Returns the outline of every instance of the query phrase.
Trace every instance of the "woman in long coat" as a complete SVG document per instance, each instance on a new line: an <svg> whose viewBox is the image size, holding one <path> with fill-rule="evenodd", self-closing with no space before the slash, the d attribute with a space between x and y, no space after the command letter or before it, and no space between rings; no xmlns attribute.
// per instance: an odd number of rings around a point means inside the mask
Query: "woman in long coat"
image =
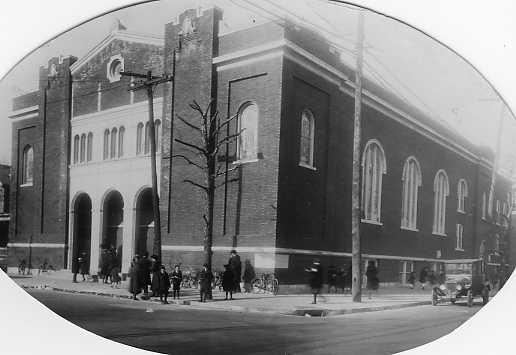
<svg viewBox="0 0 516 355"><path fill-rule="evenodd" d="M165 271L165 267L161 265L158 274L158 294L160 298L160 301L164 304L168 304L167 298L168 296L169 290L171 285L169 276L167 272Z"/></svg>
<svg viewBox="0 0 516 355"><path fill-rule="evenodd" d="M377 291L379 287L378 270L373 261L369 261L366 271L367 283L367 287L369 295L370 300L371 296L372 291Z"/></svg>
<svg viewBox="0 0 516 355"><path fill-rule="evenodd" d="M244 289L246 293L250 293L252 288L252 283L256 276L254 269L249 259L246 259L245 264L245 270L243 274L244 288Z"/></svg>
<svg viewBox="0 0 516 355"><path fill-rule="evenodd" d="M225 264L227 265L224 265L225 269L222 279L222 287L226 294L225 300L228 300L228 292L230 296L230 300L234 300L232 295L235 288L235 278L232 270L229 264Z"/></svg>
<svg viewBox="0 0 516 355"><path fill-rule="evenodd" d="M151 290L152 292L151 297L155 297L159 296L159 291L158 293L159 285L159 279L160 266L156 255L152 255L151 258L151 268L150 270L152 275Z"/></svg>
<svg viewBox="0 0 516 355"><path fill-rule="evenodd" d="M140 278L141 273L140 268L139 258L140 257L136 256L133 259L129 272L130 281L129 284L129 292L133 295L133 299L137 301L137 299L136 295L140 294L142 290Z"/></svg>

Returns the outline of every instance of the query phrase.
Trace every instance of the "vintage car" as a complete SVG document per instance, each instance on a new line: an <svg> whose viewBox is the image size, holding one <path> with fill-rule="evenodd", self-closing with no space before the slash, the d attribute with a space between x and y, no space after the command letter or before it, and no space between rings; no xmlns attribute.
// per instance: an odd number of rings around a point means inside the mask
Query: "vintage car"
<svg viewBox="0 0 516 355"><path fill-rule="evenodd" d="M471 307L475 298L481 297L484 305L489 301L491 286L487 277L487 264L481 259L462 259L458 260L448 261L444 263L444 279L439 286L434 287L432 293L432 304L436 305L443 302L449 301L453 303L462 298L466 298L467 306Z"/></svg>

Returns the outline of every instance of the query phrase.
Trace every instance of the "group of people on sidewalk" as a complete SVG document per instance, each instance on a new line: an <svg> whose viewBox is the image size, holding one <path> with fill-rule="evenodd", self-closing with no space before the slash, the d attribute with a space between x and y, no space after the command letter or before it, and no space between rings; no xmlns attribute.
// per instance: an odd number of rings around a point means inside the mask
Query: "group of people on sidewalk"
<svg viewBox="0 0 516 355"><path fill-rule="evenodd" d="M133 299L138 300L137 295L143 292L142 299L147 299L151 297L158 297L163 304L168 304L168 298L170 287L172 286L174 299L179 299L182 279L183 279L182 272L179 265L175 265L174 269L171 274L167 273L165 266L160 263L157 256L153 255L149 258L148 254L146 251L140 258L139 254L134 256L129 270L129 292L133 295ZM149 296L149 285L152 292Z"/></svg>
<svg viewBox="0 0 516 355"><path fill-rule="evenodd" d="M118 256L116 251L113 247L109 249L103 249L101 253L100 272L100 276L102 277L103 283L107 283L111 284L111 287L119 288L121 280L120 273L120 264Z"/></svg>

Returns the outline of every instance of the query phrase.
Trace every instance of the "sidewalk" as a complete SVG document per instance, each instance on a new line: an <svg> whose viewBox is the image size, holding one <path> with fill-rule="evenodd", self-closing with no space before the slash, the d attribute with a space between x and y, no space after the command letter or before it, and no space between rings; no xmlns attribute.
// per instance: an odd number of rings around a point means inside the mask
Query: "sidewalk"
<svg viewBox="0 0 516 355"><path fill-rule="evenodd" d="M199 303L199 291L195 289L181 289L181 301L168 300L172 304L188 306L197 309L203 309L242 312L254 312L276 314L306 316L325 316L403 308L431 304L430 290L412 289L397 287L387 287L379 290L379 294L373 294L372 299L368 299L366 291L362 294L362 303L352 303L350 294L324 294L318 297L318 301L316 305L311 304L313 295L307 294L279 295L275 296L262 293L253 293L249 294L237 293L232 301L224 301L225 293L218 290L213 290L213 300L205 303ZM122 282L120 288L114 288L107 284L88 281L75 283L71 281L72 275L68 272L54 272L38 275L24 276L11 274L9 275L17 284L26 289L37 288L72 293L87 294L110 297L130 299L131 295L127 292L128 281ZM160 302L154 299L144 302ZM82 279L79 274L78 280Z"/></svg>

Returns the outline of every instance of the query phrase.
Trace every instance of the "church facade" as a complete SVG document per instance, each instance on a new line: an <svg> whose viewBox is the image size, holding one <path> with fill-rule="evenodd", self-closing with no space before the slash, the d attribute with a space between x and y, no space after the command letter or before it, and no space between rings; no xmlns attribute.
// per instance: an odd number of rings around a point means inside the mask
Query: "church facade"
<svg viewBox="0 0 516 355"><path fill-rule="evenodd" d="M205 10L188 10L164 28L164 39L134 34L126 30L116 30L83 57L54 58L40 72L40 90L14 99L9 249L11 267L30 254L34 265L48 259L55 268L70 268L78 254L87 253L91 275L97 273L102 249L116 248L123 273L127 273L132 255L151 251L154 228L152 209L147 97L144 92L129 91L130 79L120 75L120 71L166 73L175 75L172 83L162 84L153 97L158 141L158 166L163 264L181 263L185 269L196 269L203 263L203 249L205 201L201 191L184 180L203 182L204 176L188 162L173 156L193 154L174 139L195 143L197 133L182 121L199 122L190 105L194 100L205 107L213 100L221 121L237 115L224 133L228 136L241 131L239 138L223 146L216 159L223 183L217 188L214 212L214 270L220 270L233 247L260 272L275 272L282 284L302 284L306 279L303 269L316 257L326 266L349 267L351 258L351 178L354 98L354 72L341 62L338 51L319 34L292 22L269 23L221 35L218 28L223 12L213 8ZM361 231L364 261L377 261L382 282L405 283L407 274L428 265L438 271L443 261L491 255L493 265L503 257L503 234L512 199L510 181L498 176L492 205L488 202L493 157L443 124L436 122L371 81L366 81L362 111L363 117L361 191L362 214Z"/></svg>

